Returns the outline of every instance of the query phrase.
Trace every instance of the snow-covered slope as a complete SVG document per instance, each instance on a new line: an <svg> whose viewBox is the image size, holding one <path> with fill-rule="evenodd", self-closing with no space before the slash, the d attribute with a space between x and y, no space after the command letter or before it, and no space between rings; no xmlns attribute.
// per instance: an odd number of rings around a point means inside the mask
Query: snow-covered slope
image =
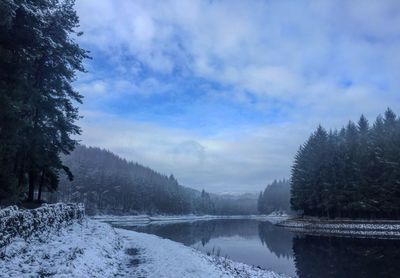
<svg viewBox="0 0 400 278"><path fill-rule="evenodd" d="M0 259L0 277L41 277L46 276L63 277L205 277L285 277L270 271L266 271L243 264L220 258L209 257L193 249L178 243L152 235L144 234L126 230L112 228L108 225L94 220L85 219L82 224L75 223L56 232L52 232L39 237L34 237L27 241L19 238L8 245L4 257Z"/></svg>

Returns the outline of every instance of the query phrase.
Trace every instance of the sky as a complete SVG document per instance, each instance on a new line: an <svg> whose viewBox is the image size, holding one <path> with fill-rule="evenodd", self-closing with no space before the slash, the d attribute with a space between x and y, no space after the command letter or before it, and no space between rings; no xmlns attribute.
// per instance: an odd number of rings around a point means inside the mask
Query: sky
<svg viewBox="0 0 400 278"><path fill-rule="evenodd" d="M289 178L294 155L299 147L320 124L328 129L339 128L350 120L357 121L362 113L371 121L389 107L400 115L400 3L396 0L373 1L369 0L302 1L294 0L257 1L167 0L161 1L143 0L76 0L76 7L80 22L79 30L85 33L76 40L82 47L90 51L92 59L84 61L88 73L78 75L74 86L84 97L84 103L80 106L82 134L79 138L83 144L105 148L129 160L136 161L168 176L172 172L182 185L217 193L231 193L258 192L275 179Z"/></svg>

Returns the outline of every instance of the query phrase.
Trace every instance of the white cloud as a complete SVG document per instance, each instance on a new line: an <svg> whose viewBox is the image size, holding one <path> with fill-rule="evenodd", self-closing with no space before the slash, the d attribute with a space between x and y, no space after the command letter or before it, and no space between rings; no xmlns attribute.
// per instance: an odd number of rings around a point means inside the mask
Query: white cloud
<svg viewBox="0 0 400 278"><path fill-rule="evenodd" d="M298 144L306 137L307 129L294 130L292 126L266 126L262 128L251 128L222 132L218 134L208 136L180 129L165 128L157 125L124 120L100 112L84 111L85 119L82 123L83 130L82 143L109 149L125 158L141 163L165 174L173 173L181 183L199 189L203 188L212 192L255 192L262 189L269 182L276 178L288 177L293 156L297 150Z"/></svg>
<svg viewBox="0 0 400 278"><path fill-rule="evenodd" d="M224 129L221 134L203 135L200 128L195 132L140 123L129 123L117 117L102 116L106 122L100 126L89 114L84 123L84 143L107 147L128 158L136 160L167 173L173 171L184 184L208 188L218 192L223 184L235 190L258 189L268 181L289 175L292 157L296 149L319 122L328 127L339 127L350 119L355 120L362 112L371 120L389 106L400 111L400 7L397 0L377 1L371 0L335 1L234 1L170 0L166 1L138 0L79 0L76 4L85 36L80 37L85 46L101 51L103 57L116 65L115 71L128 72L132 77L111 77L99 80L97 75L79 82L78 88L85 94L107 98L123 93L129 96L174 92L174 86L156 76L201 78L220 84L224 91L210 87L208 97L212 100L230 99L257 110L278 111L286 123L251 126L249 130L242 126L230 130ZM129 69L121 63L128 57L134 57ZM144 68L150 68L155 74L145 72Z"/></svg>
<svg viewBox="0 0 400 278"><path fill-rule="evenodd" d="M84 0L77 3L83 29L86 35L81 38L86 42L115 56L119 53L133 56L146 66L163 73L170 73L177 68L188 70L194 75L237 86L241 89L250 91L260 95L290 97L294 94L304 97L309 85L323 78L328 78L335 81L345 78L360 82L369 82L370 76L383 71L387 76L388 82L398 82L396 67L399 63L393 64L393 58L400 46L398 35L400 31L400 10L397 1L345 1L325 2L305 1L301 2L293 1L134 1L121 0L117 2L109 0L95 1ZM386 48L392 49L388 54Z"/></svg>
<svg viewBox="0 0 400 278"><path fill-rule="evenodd" d="M76 86L76 88L79 92L85 96L91 96L98 97L106 94L108 90L107 87L107 83L103 80L94 80L87 82L81 83Z"/></svg>

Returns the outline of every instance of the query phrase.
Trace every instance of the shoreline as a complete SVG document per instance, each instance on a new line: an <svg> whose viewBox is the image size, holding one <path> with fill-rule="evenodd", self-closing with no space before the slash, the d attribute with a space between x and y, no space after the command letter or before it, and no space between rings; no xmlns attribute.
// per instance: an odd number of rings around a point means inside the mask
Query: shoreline
<svg viewBox="0 0 400 278"><path fill-rule="evenodd" d="M5 249L4 255L0 261L1 277L30 277L34 276L77 277L138 277L161 278L178 277L243 278L247 277L280 278L285 278L289 276L220 257L208 256L195 249L176 242L153 235L126 230L112 227L108 224L95 220L84 218L81 224L76 222L57 231L49 230L25 240L19 237L15 238Z"/></svg>
<svg viewBox="0 0 400 278"><path fill-rule="evenodd" d="M396 239L400 239L400 220L384 220L376 219L378 220L352 219L335 219L331 220L327 219L309 218L291 218L293 219L288 219L276 224L278 226L283 227L291 231L300 233L316 235L358 237L368 237L377 238Z"/></svg>
<svg viewBox="0 0 400 278"><path fill-rule="evenodd" d="M275 224L288 219L288 216L284 215L160 215L156 216L142 215L126 215L122 216L110 215L95 215L90 217L91 219L119 226L141 225L158 224L169 224L185 222L206 221L210 220L231 219L245 219L263 221L268 221Z"/></svg>

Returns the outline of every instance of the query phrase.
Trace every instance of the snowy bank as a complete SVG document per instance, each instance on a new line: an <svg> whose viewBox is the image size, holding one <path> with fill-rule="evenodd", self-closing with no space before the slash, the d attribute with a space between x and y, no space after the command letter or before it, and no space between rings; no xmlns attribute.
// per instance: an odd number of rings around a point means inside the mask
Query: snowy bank
<svg viewBox="0 0 400 278"><path fill-rule="evenodd" d="M400 238L400 221L388 220L324 220L312 218L308 219L297 218L299 219L289 219L279 223L276 225L285 227L290 230L297 232L309 233L338 235L349 236L374 237L391 238Z"/></svg>
<svg viewBox="0 0 400 278"><path fill-rule="evenodd" d="M4 256L0 261L1 277L41 277L45 276L66 277L212 277L288 277L269 271L263 270L244 264L235 262L222 258L210 257L182 244L155 236L121 229L114 229L107 224L85 218L82 224L76 223L61 229L57 232L51 232L42 237L35 237L27 241L19 238L8 245Z"/></svg>
<svg viewBox="0 0 400 278"><path fill-rule="evenodd" d="M45 204L38 208L33 210L21 209L15 206L8 207L0 210L0 248L2 248L18 237L25 239L43 233L44 231L57 230L73 223L73 221L80 220L84 217L85 210L83 204L68 204L58 203L49 205Z"/></svg>
<svg viewBox="0 0 400 278"><path fill-rule="evenodd" d="M126 248L132 248L136 250L138 262L135 274L139 276L150 277L207 277L263 277L269 278L288 277L271 271L264 270L241 263L236 262L223 258L219 258L205 255L199 251L176 242L153 235L147 234L121 229L116 229L117 233L123 237Z"/></svg>
<svg viewBox="0 0 400 278"><path fill-rule="evenodd" d="M125 256L122 251L122 243L118 238L113 229L107 225L91 221L84 220L82 224L75 223L56 232L44 233L42 237L34 237L26 241L20 238L8 245L4 256L0 261L1 277L42 277L46 276L65 277L112 277L118 274L120 265Z"/></svg>

